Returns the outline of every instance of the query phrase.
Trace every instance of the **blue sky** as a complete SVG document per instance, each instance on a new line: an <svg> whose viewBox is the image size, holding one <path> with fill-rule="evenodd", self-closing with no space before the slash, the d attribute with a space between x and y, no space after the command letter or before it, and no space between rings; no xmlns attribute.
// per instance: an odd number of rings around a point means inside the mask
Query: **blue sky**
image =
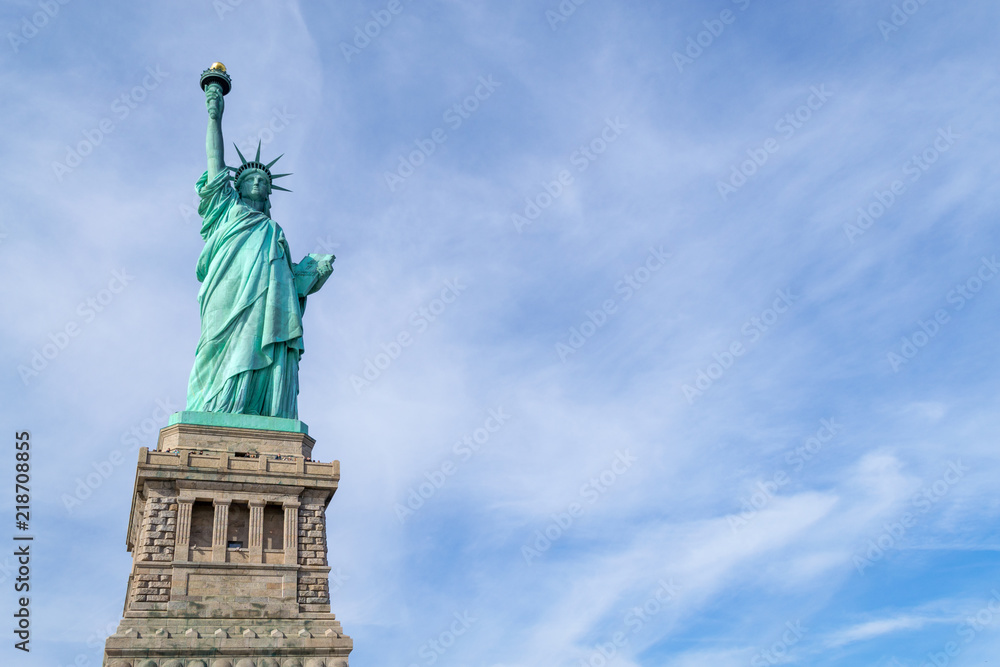
<svg viewBox="0 0 1000 667"><path fill-rule="evenodd" d="M271 201L294 254L334 252L336 272L308 306L299 409L317 442L315 457L342 461L342 483L328 513L334 611L356 643L351 664L526 666L872 665L981 664L1000 654L998 450L1000 189L996 28L1000 7L984 0L628 3L410 1L313 3L220 0L161 3L6 2L2 8L0 230L4 422L8 433L29 429L33 440L33 651L27 657L3 643L4 664L93 666L120 617L130 559L123 546L138 446L152 446L168 412L181 409L199 329L194 266L201 247L192 186L204 169L205 107L197 76L215 59L227 64L235 86L226 100L224 135L244 150L262 139L262 155L293 174ZM10 556L0 559L0 610L14 613ZM433 648L458 614L469 627L447 650ZM14 461L8 445L0 470L11 481ZM3 516L13 517L11 493L3 494Z"/></svg>

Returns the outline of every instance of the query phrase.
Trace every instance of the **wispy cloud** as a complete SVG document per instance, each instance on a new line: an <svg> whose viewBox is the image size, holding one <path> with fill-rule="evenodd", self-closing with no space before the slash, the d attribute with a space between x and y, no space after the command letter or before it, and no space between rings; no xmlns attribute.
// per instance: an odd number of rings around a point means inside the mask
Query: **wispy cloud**
<svg viewBox="0 0 1000 667"><path fill-rule="evenodd" d="M227 144L268 137L265 153L284 154L292 193L277 193L272 208L296 256L336 245L335 273L306 312L300 412L317 440L317 457L342 460L343 482L329 509L330 563L345 575L332 603L363 662L422 663L420 647L466 610L478 619L443 659L459 664L578 665L611 641L620 665L745 664L776 649L786 664L870 664L889 656L912 661L952 640L953 609L939 599L980 600L995 574L997 448L995 337L1000 281L969 282L996 252L1000 176L993 57L998 8L981 0L926 4L885 40L878 21L892 20L893 1L813 5L722 0L710 5L582 3L552 30L559 3L404 3L403 10L348 62L342 49L385 3L175 3L147 7L69 2L18 50L4 46L0 180L9 185L0 201L5 423L32 430L46 456L36 462L38 532L74 550L40 554L38 580L66 598L118 613L130 562L122 547L135 451L122 437L152 418L160 401L182 402L199 328L194 267L202 243L191 211L193 183L204 168L205 107L196 78L211 61L225 61L235 81L224 115ZM80 652L97 657L70 606L38 598L38 664L70 664ZM458 462L454 474L404 523L394 509L447 461ZM62 498L119 449L128 455L71 515ZM454 449L500 406L512 418L467 460ZM359 391L351 381L405 332L414 340ZM16 2L0 12L0 22L16 35L40 5ZM135 278L91 317L84 312L122 269ZM466 288L432 320L420 315L455 280ZM673 60L690 39L707 43L681 73ZM385 185L402 158L415 170L394 190ZM539 534L551 544L528 564L522 552ZM896 369L889 358L906 340L918 350ZM824 418L843 426L831 440L815 440ZM511 220L534 204L539 214L520 230ZM678 587L667 603L655 598L663 579ZM635 463L616 474L614 458L625 450ZM652 250L670 255L654 272L646 263ZM941 131L957 137L946 152L934 147ZM469 103L484 78L499 85ZM798 622L806 631L792 643L783 636ZM966 473L939 485L956 461ZM990 649L984 634L965 655ZM925 334L942 309L949 321ZM37 354L38 375L21 380ZM871 215L860 236L846 230ZM795 296L778 313L779 292ZM717 30L725 9L737 18Z"/></svg>

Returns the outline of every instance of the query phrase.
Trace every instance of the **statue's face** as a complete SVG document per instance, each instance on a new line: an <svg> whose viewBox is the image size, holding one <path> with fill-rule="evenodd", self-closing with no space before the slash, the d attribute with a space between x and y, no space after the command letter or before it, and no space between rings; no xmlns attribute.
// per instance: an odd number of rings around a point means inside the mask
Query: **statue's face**
<svg viewBox="0 0 1000 667"><path fill-rule="evenodd" d="M268 177L261 171L254 169L247 172L242 176L239 186L239 194L245 199L261 202L267 200L270 193L270 185Z"/></svg>

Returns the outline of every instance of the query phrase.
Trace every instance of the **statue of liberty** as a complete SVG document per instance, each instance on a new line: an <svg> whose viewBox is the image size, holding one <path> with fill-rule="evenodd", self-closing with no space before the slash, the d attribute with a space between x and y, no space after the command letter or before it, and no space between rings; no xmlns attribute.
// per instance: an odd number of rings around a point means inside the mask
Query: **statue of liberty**
<svg viewBox="0 0 1000 667"><path fill-rule="evenodd" d="M206 143L208 168L195 185L200 198L201 235L206 244L197 262L197 278L202 284L198 296L201 320L201 333L189 382L186 410L270 416L297 419L298 364L304 350L302 320L307 295L320 289L332 271L333 255L310 255L293 265L284 232L270 216L270 191L286 189L273 184L274 180L290 174L272 174L270 170L280 157L264 165L260 158L260 143L254 160L248 162L236 146L242 164L236 168L225 165L221 123L224 107L223 96L230 91L231 82L222 63L216 63L201 76L209 118Z"/></svg>

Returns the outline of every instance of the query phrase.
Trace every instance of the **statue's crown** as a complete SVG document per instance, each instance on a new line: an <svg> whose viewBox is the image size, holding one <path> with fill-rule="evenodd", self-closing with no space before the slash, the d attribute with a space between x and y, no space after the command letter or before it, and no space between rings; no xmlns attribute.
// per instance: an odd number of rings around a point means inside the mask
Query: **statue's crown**
<svg viewBox="0 0 1000 667"><path fill-rule="evenodd" d="M273 180L290 175L292 174L271 174L270 169L284 154L280 155L269 163L265 164L261 162L260 157L261 142L259 141L255 159L248 162L234 142L234 146L241 160L241 166L237 168L233 167L226 167L234 172L234 182L238 182L242 173L252 169L261 171L266 174L269 180L270 187L275 190L291 191L287 189L273 184Z"/></svg>

